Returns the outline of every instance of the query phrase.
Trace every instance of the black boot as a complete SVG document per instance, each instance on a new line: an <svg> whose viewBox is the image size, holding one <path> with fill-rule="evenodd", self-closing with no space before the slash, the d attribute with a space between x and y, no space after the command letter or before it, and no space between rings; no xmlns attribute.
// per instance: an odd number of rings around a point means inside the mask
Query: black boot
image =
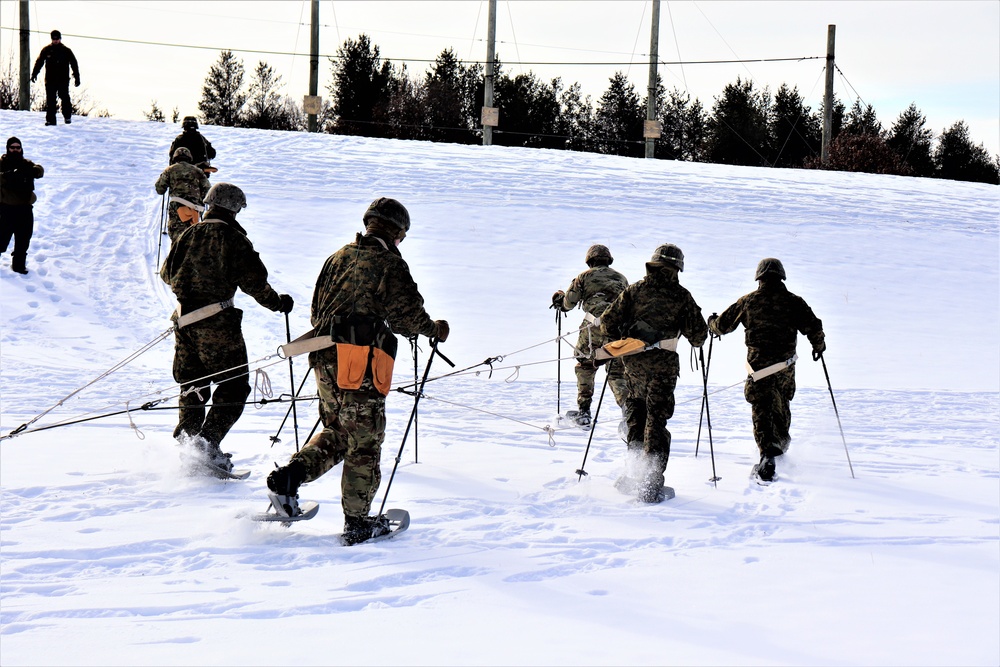
<svg viewBox="0 0 1000 667"><path fill-rule="evenodd" d="M299 460L292 460L286 466L277 468L268 475L267 485L271 492L269 496L276 511L287 516L296 516L302 513L299 506L297 491L305 479L306 475L305 467Z"/></svg>
<svg viewBox="0 0 1000 667"><path fill-rule="evenodd" d="M764 482L770 482L774 480L775 472L776 468L775 463L774 456L769 453L766 453L761 456L760 462L754 466L753 471L754 475Z"/></svg>
<svg viewBox="0 0 1000 667"><path fill-rule="evenodd" d="M348 546L359 544L373 538L383 536L392 531L388 519L385 515L358 517L345 516L345 525L342 537L343 543Z"/></svg>
<svg viewBox="0 0 1000 667"><path fill-rule="evenodd" d="M26 259L22 257L17 258L12 258L12 270L17 273L24 275L28 273L26 266Z"/></svg>

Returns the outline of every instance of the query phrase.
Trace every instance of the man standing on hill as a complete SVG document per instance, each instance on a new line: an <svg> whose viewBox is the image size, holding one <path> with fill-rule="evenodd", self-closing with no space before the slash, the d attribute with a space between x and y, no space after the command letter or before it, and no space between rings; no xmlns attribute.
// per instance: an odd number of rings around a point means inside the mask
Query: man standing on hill
<svg viewBox="0 0 1000 667"><path fill-rule="evenodd" d="M268 272L235 215L247 205L242 189L230 183L218 183L210 189L204 201L209 208L204 221L187 228L173 244L160 272L162 279L169 284L177 299L173 377L181 386L179 420L173 434L181 444L193 445L200 464L222 477L232 469L231 454L222 452L220 443L242 414L245 401L251 390L248 380L248 357L241 326L243 311L232 306L237 287L253 298L262 306L276 312L290 313L294 300L287 294L278 294L267 281ZM213 404L207 415L205 409L214 382L217 386L211 397Z"/></svg>
<svg viewBox="0 0 1000 667"><path fill-rule="evenodd" d="M330 335L335 345L310 353L310 364L315 370L323 428L286 465L271 472L267 481L273 506L279 515L294 516L301 513L297 495L300 485L317 479L342 461L344 465L341 482L345 545L353 545L389 532L386 516L369 517L370 506L381 481L380 454L386 426L385 398L390 389L398 333L405 336L425 335L434 343L447 341L450 326L443 320L432 320L423 307L423 299L398 248L411 226L407 209L397 200L383 197L375 200L364 213L365 233L330 256L319 274L312 300L312 322L316 335Z"/></svg>
<svg viewBox="0 0 1000 667"><path fill-rule="evenodd" d="M3 246L1 252L6 252L12 235L14 239L14 248L12 252L12 270L21 274L27 274L26 257L33 231L33 204L37 198L34 192L34 180L43 176L44 170L42 166L24 158L22 143L18 138L11 136L6 143L6 153L0 157L0 242Z"/></svg>
<svg viewBox="0 0 1000 667"><path fill-rule="evenodd" d="M163 195L170 191L169 217L167 231L172 244L198 217L205 197L210 189L211 185L204 171L193 165L191 152L185 147L179 147L174 151L173 163L162 172L154 186L157 194Z"/></svg>
<svg viewBox="0 0 1000 667"><path fill-rule="evenodd" d="M806 335L812 346L813 360L819 360L826 348L821 319L817 318L804 299L790 292L782 282L787 278L782 263L776 258L765 258L759 262L755 276L759 286L755 291L741 297L720 315L710 317L708 323L712 333L720 336L733 331L741 324L745 327L748 378L745 383L745 397L751 406L754 435L761 459L753 468L753 474L763 482L773 481L775 474L775 459L786 452L790 443L790 403L796 391L794 365L797 358L796 350L797 332Z"/></svg>
<svg viewBox="0 0 1000 667"><path fill-rule="evenodd" d="M72 51L62 43L60 30L53 30L50 35L52 42L41 50L32 70L31 81L35 82L43 66L46 70L45 77L46 101L46 126L56 125L56 105L58 96L65 123L70 125L73 108L69 93L70 68L72 70L75 86L80 87L80 75L77 61Z"/></svg>
<svg viewBox="0 0 1000 667"><path fill-rule="evenodd" d="M580 305L584 315L575 352L577 363L575 369L578 391L578 410L566 413L579 426L590 426L592 417L590 411L594 393L595 379L599 365L607 363L608 382L618 405L622 406L627 395L623 364L618 358L600 362L594 359L594 351L608 342L600 330L601 316L607 307L628 285L626 277L609 266L614 261L610 251L605 245L595 244L588 249L584 260L589 268L574 278L567 290L554 292L551 306L565 313Z"/></svg>
<svg viewBox="0 0 1000 667"><path fill-rule="evenodd" d="M198 120L193 116L185 116L182 122L182 132L172 142L169 151L169 156L172 161L178 147L184 147L188 149L192 157L192 164L208 172L216 171L208 162L216 157L216 151L211 144L198 130Z"/></svg>
<svg viewBox="0 0 1000 667"><path fill-rule="evenodd" d="M679 373L679 358L676 349L680 336L686 337L693 347L700 347L707 337L708 330L700 309L688 290L679 284L678 273L684 269L684 254L673 243L658 246L646 267L646 277L624 290L602 315L602 331L612 339L636 339L637 347L634 353L623 355L628 392L624 412L628 429L627 442L626 474L615 485L623 491L636 489L639 502L654 503L672 497L672 491L664 486L664 475L669 457L671 436L665 425L673 414L675 404L674 391Z"/></svg>

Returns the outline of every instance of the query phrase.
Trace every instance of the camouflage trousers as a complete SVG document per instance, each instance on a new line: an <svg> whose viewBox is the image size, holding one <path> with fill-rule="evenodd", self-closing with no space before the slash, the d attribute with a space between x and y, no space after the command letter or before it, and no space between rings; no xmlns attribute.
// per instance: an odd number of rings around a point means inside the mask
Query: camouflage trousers
<svg viewBox="0 0 1000 667"><path fill-rule="evenodd" d="M183 432L191 436L199 435L216 444L220 443L242 414L245 401L251 390L248 380L247 352L241 329L242 310L229 308L209 318L175 331L175 350L173 364L173 377L181 386L179 420L174 432L175 439ZM206 416L206 405L211 397L212 405ZM211 389L212 383L216 385L214 394Z"/></svg>
<svg viewBox="0 0 1000 667"><path fill-rule="evenodd" d="M191 226L189 222L182 221L178 215L176 210L182 205L177 202L170 202L168 208L168 213L167 232L171 243L175 243L182 233Z"/></svg>
<svg viewBox="0 0 1000 667"><path fill-rule="evenodd" d="M590 411L595 391L596 374L599 367L597 362L589 360L578 360L575 370L578 391L577 398L579 410L584 413ZM619 359L614 359L604 364L608 375L607 382L619 407L623 407L625 399L628 395L624 367Z"/></svg>
<svg viewBox="0 0 1000 667"><path fill-rule="evenodd" d="M786 452L790 443L789 431L791 420L790 402L794 396L796 387L793 367L753 382L749 377L745 384L745 397L751 408L754 436L760 453L775 456Z"/></svg>
<svg viewBox="0 0 1000 667"><path fill-rule="evenodd" d="M665 470L670 451L671 435L666 426L674 411L675 405L674 392L679 372L679 358L675 352L655 350L624 358L628 393L623 409L628 432L627 441L634 450L641 441L644 454L655 460L660 473Z"/></svg>
<svg viewBox="0 0 1000 667"><path fill-rule="evenodd" d="M322 361L314 366L320 403L320 416L324 427L291 459L299 461L305 466L306 474L305 482L314 481L342 461L344 465L341 480L342 506L345 516L358 518L368 516L374 496L381 482L380 457L386 427L385 398L374 389L369 373L358 391L341 390L336 383L337 371L335 347L322 352Z"/></svg>

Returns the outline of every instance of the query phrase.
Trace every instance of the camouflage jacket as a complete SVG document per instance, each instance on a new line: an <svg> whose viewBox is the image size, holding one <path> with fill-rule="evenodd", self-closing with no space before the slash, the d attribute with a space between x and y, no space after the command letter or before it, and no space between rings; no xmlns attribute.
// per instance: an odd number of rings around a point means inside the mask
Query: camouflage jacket
<svg viewBox="0 0 1000 667"><path fill-rule="evenodd" d="M10 159L8 154L0 155L0 203L10 205L18 205L23 206L33 204L36 199L34 192L34 180L42 177L44 173L43 167L23 158Z"/></svg>
<svg viewBox="0 0 1000 667"><path fill-rule="evenodd" d="M586 270L573 279L569 287L566 291L562 306L564 311L570 311L579 304L583 311L599 318L613 300L628 286L628 282L624 275L608 266L597 266Z"/></svg>
<svg viewBox="0 0 1000 667"><path fill-rule="evenodd" d="M215 211L213 216L188 228L172 246L160 272L161 277L171 288L181 305L183 315L203 306L233 298L238 288L256 300L260 305L276 312L280 305L279 295L267 282L268 272L253 246L235 219L224 215L217 215Z"/></svg>
<svg viewBox="0 0 1000 667"><path fill-rule="evenodd" d="M757 290L741 297L712 323L712 330L720 335L732 332L741 324L745 327L745 342L748 349L747 361L756 370L791 358L796 351L797 332L804 334L814 346L825 341L821 322L802 298L788 291L784 283L779 280L761 282Z"/></svg>
<svg viewBox="0 0 1000 667"><path fill-rule="evenodd" d="M172 159L176 149L180 147L187 147L193 156L193 164L197 165L204 162L215 158L216 152L209 141L197 130L186 130L177 136L170 145L168 157Z"/></svg>
<svg viewBox="0 0 1000 667"><path fill-rule="evenodd" d="M688 290L681 286L675 271L652 268L647 270L646 277L625 289L602 315L601 331L613 340L629 337L639 339L649 344L683 335L693 347L700 347L707 338L708 329L699 307Z"/></svg>
<svg viewBox="0 0 1000 667"><path fill-rule="evenodd" d="M154 185L156 193L162 195L168 191L170 195L184 199L195 204L202 204L204 197L212 185L203 170L189 163L183 162L178 162L169 166L161 174Z"/></svg>
<svg viewBox="0 0 1000 667"><path fill-rule="evenodd" d="M392 243L384 244L378 237L359 234L354 243L346 245L327 259L317 279L311 306L311 319L317 335L330 334L335 316L364 315L387 321L393 332L406 336L421 334L430 337L436 333L435 324L423 307L423 301L406 262Z"/></svg>

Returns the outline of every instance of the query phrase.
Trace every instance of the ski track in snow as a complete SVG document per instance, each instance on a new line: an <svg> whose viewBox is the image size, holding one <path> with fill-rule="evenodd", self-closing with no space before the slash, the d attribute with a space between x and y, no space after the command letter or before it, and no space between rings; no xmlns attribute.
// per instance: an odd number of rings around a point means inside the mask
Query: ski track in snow
<svg viewBox="0 0 1000 667"><path fill-rule="evenodd" d="M243 516L266 508L265 474L295 451L290 420L274 446L270 443L288 405L249 407L225 443L237 466L254 471L245 483L186 477L171 436L174 412L142 411L3 441L0 491L4 662L61 662L68 655L55 648L69 629L107 663L184 662L322 662L329 654L314 643L332 614L351 632L385 623L376 613L438 614L473 638L483 609L539 632L599 608L589 632L630 644L615 654L536 639L532 662L662 663L664 653L644 653L635 638L659 636L679 662L876 663L965 660L995 664L996 647L983 644L1000 618L991 598L997 582L1000 429L997 192L977 185L910 179L628 160L602 156L207 128L221 156L215 178L247 186L250 207L241 216L279 291L293 293L292 336L309 329L308 302L321 261L360 229L360 212L376 195L396 196L410 209L415 226L404 250L433 317L448 317L454 335L442 349L461 368L500 354L494 365L429 383L386 504L411 511L411 529L391 541L341 548L340 467L300 491L303 499L322 503L317 518L288 527L254 524ZM742 333L715 342L711 382L712 444L705 428L695 453L701 397L700 376L682 361L667 482L678 496L662 505L640 506L612 487L623 468L624 446L616 434L620 412L608 392L579 478L589 433L557 420L554 324L547 300L582 268L582 251L594 241L611 245L619 267L634 281L653 247L678 239L689 259L682 279L709 314L753 288L752 269L761 256L789 257L790 287L807 298L827 328L830 366L856 480L852 478L822 370L800 345L790 453L779 462L777 483L763 488L748 477L757 456L742 387ZM2 434L33 417L168 330L173 297L156 272L170 242L157 236L161 201L152 190L177 126L82 118L70 128L86 156L70 155L50 128L17 126L29 157L45 165L27 277L13 275L2 262ZM37 427L172 397L170 336L126 367L57 407ZM272 356L286 335L285 319L238 295L252 364L264 368L253 396L288 393L288 364ZM262 638L236 653L217 634L227 621L290 619L304 629L301 653L281 653ZM377 509L382 500L411 407L410 397L392 393ZM472 654L440 653L460 632L441 635L425 623L412 632L439 648L418 657L467 664ZM562 344L561 411L576 407L570 344ZM854 621L855 645L830 649L822 633ZM413 383L412 358L401 340L395 385ZM302 402L297 415L302 439L316 421L315 402ZM514 644L493 648L497 663L530 661ZM718 646L704 626L720 622L735 638ZM758 594L774 587L783 605L756 607ZM576 341L577 312L560 324L567 341ZM898 617L885 631L908 640L862 637ZM309 165L274 173L276 156ZM956 609L934 595L947 585L960 601ZM718 610L702 590L730 593ZM977 329L957 346L955 326ZM292 366L297 384L307 369L299 358ZM436 360L431 378L452 370ZM116 154L115 166L89 156Z"/></svg>

